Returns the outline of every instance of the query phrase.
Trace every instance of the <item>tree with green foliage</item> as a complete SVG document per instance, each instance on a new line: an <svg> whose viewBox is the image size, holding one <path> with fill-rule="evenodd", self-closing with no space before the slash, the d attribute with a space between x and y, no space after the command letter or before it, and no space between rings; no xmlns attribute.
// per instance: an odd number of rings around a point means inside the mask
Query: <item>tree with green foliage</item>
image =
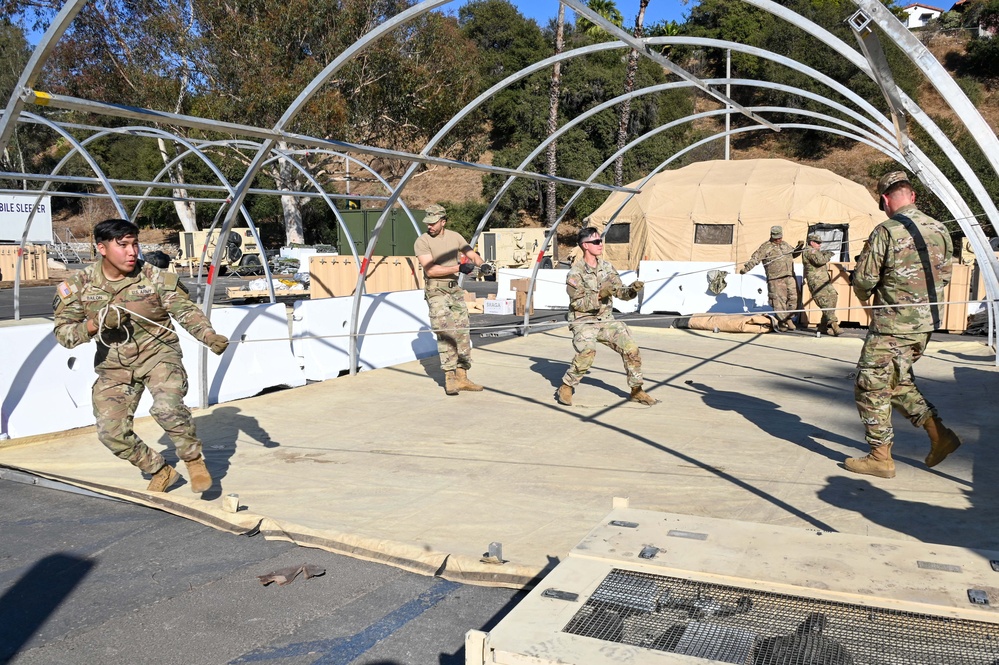
<svg viewBox="0 0 999 665"><path fill-rule="evenodd" d="M5 107L31 54L23 29L4 18L0 18L0 99ZM44 158L40 153L44 130L36 126L17 123L14 127L14 134L0 157L0 170L15 172L27 172L27 164ZM25 180L11 181L0 179L0 186L7 188L28 189L29 185Z"/></svg>
<svg viewBox="0 0 999 665"><path fill-rule="evenodd" d="M374 27L409 7L410 0L251 0L238 2L213 0L112 0L86 4L58 45L50 63L53 90L90 99L183 113L256 126L273 126L297 96L326 65ZM341 70L335 80L319 88L287 129L324 138L411 149L422 145L480 89L476 47L461 35L455 19L433 11L381 38ZM478 127L467 125L454 131L438 147L439 154L473 160L481 149ZM268 186L292 192L309 186L287 159L278 159L260 173ZM288 194L281 201L288 243L303 241L300 207L305 199ZM212 153L237 180L254 152L246 145L240 149L217 148ZM336 166L343 160L308 156L302 158L313 171L328 173L327 188L335 189ZM10 0L24 7L54 5L57 0ZM176 133L195 138L220 138L215 134L172 128ZM135 174L135 164L115 164L108 172ZM379 165L385 173L405 167L392 160ZM160 145L161 162L175 156Z"/></svg>
<svg viewBox="0 0 999 665"><path fill-rule="evenodd" d="M883 108L885 104L881 91L869 77L812 36L774 15L747 3L722 0L701 0L691 11L687 27L692 36L716 38L753 46L778 53L822 72L864 97L876 106ZM732 77L780 83L841 100L838 96L810 77L771 61L732 51ZM845 21L857 9L851 0L787 0L783 5L834 34L847 44L855 44L856 40ZM731 97L744 106L760 105L783 106L837 114L822 104L768 87L734 88ZM792 157L817 158L829 149L846 141L820 131L783 132L776 137L779 146ZM892 43L882 42L896 82L909 96L918 101L919 72ZM708 76L724 77L726 52L722 49L711 49L704 54L709 71ZM775 115L768 118L777 122L798 121L797 115ZM732 116L735 123L741 122L739 116Z"/></svg>
<svg viewBox="0 0 999 665"><path fill-rule="evenodd" d="M975 38L970 41L967 48L967 66L966 71L980 80L991 80L999 77L999 0L989 0L975 7L975 12L968 12L969 16L973 15L977 20L976 28L985 34L976 34Z"/></svg>
<svg viewBox="0 0 999 665"><path fill-rule="evenodd" d="M622 149L626 144L629 135L628 128L630 116L631 100L627 99L621 104L617 143L617 150ZM634 89L635 78L638 68L639 52L633 48L629 53L624 88L624 94L630 94ZM642 38L644 25L644 15L650 0L640 0L639 9L635 22L633 34L636 38ZM623 167L624 159L623 155L616 160L614 167L614 185L621 186L623 182Z"/></svg>
<svg viewBox="0 0 999 665"><path fill-rule="evenodd" d="M623 26L624 18L613 0L588 0L587 6L608 21L618 27ZM584 16L578 16L576 22L576 32L585 35L596 42L609 39L609 34Z"/></svg>

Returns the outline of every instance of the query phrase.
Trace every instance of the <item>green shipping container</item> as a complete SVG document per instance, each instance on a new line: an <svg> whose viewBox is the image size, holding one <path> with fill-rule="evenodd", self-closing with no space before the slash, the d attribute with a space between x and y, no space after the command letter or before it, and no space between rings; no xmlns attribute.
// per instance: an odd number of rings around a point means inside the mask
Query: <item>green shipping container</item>
<svg viewBox="0 0 999 665"><path fill-rule="evenodd" d="M417 231L407 216L401 209L393 208L380 233L373 255L378 256L412 256L416 239L424 230ZM341 214L353 240L357 254L363 256L381 214L382 210L342 210ZM348 240L343 233L338 233L338 253L343 254L351 254ZM422 210L412 212L418 223L425 214Z"/></svg>

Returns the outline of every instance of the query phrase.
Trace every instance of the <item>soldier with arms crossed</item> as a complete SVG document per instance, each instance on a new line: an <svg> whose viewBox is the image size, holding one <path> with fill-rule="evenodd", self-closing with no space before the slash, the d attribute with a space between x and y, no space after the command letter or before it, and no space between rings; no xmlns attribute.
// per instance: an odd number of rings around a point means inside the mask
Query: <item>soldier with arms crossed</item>
<svg viewBox="0 0 999 665"><path fill-rule="evenodd" d="M116 455L152 476L147 491L163 492L180 479L178 472L165 461L161 454L148 448L133 431L133 416L145 388L154 397L150 413L174 443L178 457L186 463L194 493L206 492L212 485L189 409L182 400L189 389L179 341L169 318L174 317L190 334L220 356L227 347L229 339L216 333L204 313L191 301L176 274L162 271L139 258L138 227L127 220L107 219L95 225L94 239L102 258L57 286L54 333L61 346L72 348L96 338L95 370L98 376L91 393L99 440Z"/></svg>

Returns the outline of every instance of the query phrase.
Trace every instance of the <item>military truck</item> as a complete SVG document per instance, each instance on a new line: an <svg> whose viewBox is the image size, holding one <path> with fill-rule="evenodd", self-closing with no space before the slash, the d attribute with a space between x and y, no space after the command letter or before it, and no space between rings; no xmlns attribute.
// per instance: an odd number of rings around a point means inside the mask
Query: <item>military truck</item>
<svg viewBox="0 0 999 665"><path fill-rule="evenodd" d="M537 255L544 242L546 228L499 228L482 232L478 240L476 250L495 270L502 268L530 268L537 259ZM540 268L553 268L552 249L550 245L545 251Z"/></svg>
<svg viewBox="0 0 999 665"><path fill-rule="evenodd" d="M232 228L225 237L225 246L222 256L219 275L229 272L245 274L257 274L263 272L264 253L258 246L249 228ZM216 230L210 233L206 231L180 232L179 237L180 252L172 264L176 267L185 267L192 268L200 262L203 249L207 241L208 248L205 257L205 264L210 263L215 252L220 233Z"/></svg>

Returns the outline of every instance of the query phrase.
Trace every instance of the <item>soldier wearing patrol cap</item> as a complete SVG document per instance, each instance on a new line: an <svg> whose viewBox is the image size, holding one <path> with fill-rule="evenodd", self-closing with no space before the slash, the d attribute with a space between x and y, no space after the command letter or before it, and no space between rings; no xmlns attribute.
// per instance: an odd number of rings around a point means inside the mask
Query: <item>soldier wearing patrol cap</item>
<svg viewBox="0 0 999 665"><path fill-rule="evenodd" d="M858 259L852 282L854 292L864 303L874 297L870 323L857 368L855 399L870 450L866 457L846 459L845 468L853 472L887 478L895 477L895 465L890 453L893 443L892 410L895 405L915 426L926 428L932 447L924 462L929 467L936 466L961 445L959 436L943 424L936 409L921 393L914 382L913 365L923 355L933 330L939 327L944 288L950 282L953 247L951 236L943 224L919 211L915 204L916 194L906 173L898 171L886 174L879 181L877 189L881 207L890 217L872 231Z"/></svg>
<svg viewBox="0 0 999 665"><path fill-rule="evenodd" d="M815 305L822 309L819 331L824 333L828 331L834 336L839 336L841 332L835 310L837 306L838 295L831 281L828 264L833 255L832 250L821 250L822 239L818 233L809 233L806 239L808 245L802 252L802 258L804 277Z"/></svg>
<svg viewBox="0 0 999 665"><path fill-rule="evenodd" d="M458 284L459 274L469 274L478 266L483 266L483 259L460 234L445 228L447 220L446 210L441 205L431 205L425 209L423 221L428 230L415 241L414 252L422 267L425 277L425 299L428 303L430 323L437 337L441 367L445 376L445 391L447 395L456 395L461 391L482 391L483 387L470 381L466 373L471 364L471 345L468 312L464 297L465 292Z"/></svg>
<svg viewBox="0 0 999 665"><path fill-rule="evenodd" d="M133 416L145 388L149 390L154 400L149 412L174 442L178 457L186 462L193 492L202 493L212 485L189 409L182 401L189 388L178 337L170 321L173 316L190 334L220 356L227 347L229 339L215 332L205 314L191 301L176 274L162 271L139 258L138 227L130 221L110 218L95 225L94 239L102 258L58 285L53 305L55 311L54 330L57 341L67 349L96 340L95 368L98 377L93 387L92 398L99 440L116 455L152 476L147 491L164 492L180 478L178 472L166 462L160 453L149 449L133 431Z"/></svg>
<svg viewBox="0 0 999 665"><path fill-rule="evenodd" d="M762 263L766 274L769 302L776 315L779 330L795 330L795 325L792 320L798 299L797 283L793 271L793 260L802 250L804 243L800 241L795 248L783 241L783 231L781 226L772 226L769 241L763 243L754 253L739 272L745 274L758 264Z"/></svg>

